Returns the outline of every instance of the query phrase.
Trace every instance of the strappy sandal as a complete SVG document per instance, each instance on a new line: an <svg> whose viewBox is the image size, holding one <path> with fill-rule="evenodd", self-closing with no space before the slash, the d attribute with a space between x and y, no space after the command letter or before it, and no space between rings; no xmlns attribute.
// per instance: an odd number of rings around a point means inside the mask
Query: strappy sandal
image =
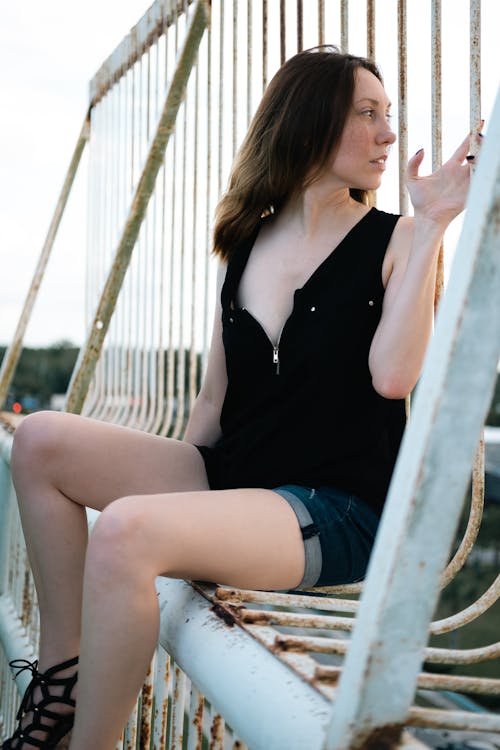
<svg viewBox="0 0 500 750"><path fill-rule="evenodd" d="M18 726L12 737L3 743L2 750L30 750L38 748L45 750L52 750L71 731L74 721L75 700L70 696L77 681L78 675L77 671L69 677L56 677L57 673L78 664L78 656L48 669L43 673L38 671L38 661L31 662L22 659L12 661L8 664L17 671L15 677L25 670L29 670L33 676L22 700L17 716ZM49 708L53 705L63 704L73 708L71 712L63 714ZM44 740L31 736L35 732L42 732L46 735ZM31 714L30 720L22 727L23 719ZM34 693L38 687L41 694L35 698ZM53 689L62 687L61 695Z"/></svg>

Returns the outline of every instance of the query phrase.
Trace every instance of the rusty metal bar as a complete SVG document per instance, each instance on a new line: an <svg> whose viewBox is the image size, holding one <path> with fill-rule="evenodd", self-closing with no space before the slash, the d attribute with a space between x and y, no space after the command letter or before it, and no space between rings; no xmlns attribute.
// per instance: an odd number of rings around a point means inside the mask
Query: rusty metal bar
<svg viewBox="0 0 500 750"><path fill-rule="evenodd" d="M233 158L236 151L237 145L237 117L238 103L237 99L238 83L238 0L233 0L233 48L232 71L232 152Z"/></svg>
<svg viewBox="0 0 500 750"><path fill-rule="evenodd" d="M319 45L323 45L325 42L325 11L324 0L318 0L318 39Z"/></svg>
<svg viewBox="0 0 500 750"><path fill-rule="evenodd" d="M442 71L441 0L432 0L431 17L431 85L432 107L432 168L434 172L441 166L442 160ZM444 259L443 244L441 243L437 264L434 307L437 308L444 287Z"/></svg>
<svg viewBox="0 0 500 750"><path fill-rule="evenodd" d="M421 673L418 677L417 682L417 689L421 689L437 691L450 691L475 695L500 695L500 680L495 679L468 677L425 673ZM315 672L315 679L321 682L336 685L344 668L340 666L317 665Z"/></svg>
<svg viewBox="0 0 500 750"><path fill-rule="evenodd" d="M500 657L500 640L499 642L486 646L476 648L464 649L453 649L429 647L425 649L425 660L433 663L450 664L469 664L478 663L495 659Z"/></svg>
<svg viewBox="0 0 500 750"><path fill-rule="evenodd" d="M90 111L85 117L68 169L47 234L23 307L12 341L5 353L0 370L0 410L3 406L9 391L22 350L24 336L31 316L57 234L58 229L66 206L84 149L88 141L90 132Z"/></svg>
<svg viewBox="0 0 500 750"><path fill-rule="evenodd" d="M116 302L146 211L163 158L167 144L175 124L175 121L200 42L208 22L209 10L206 0L198 0L175 73L169 88L165 103L131 207L127 221L115 255L114 262L109 274L85 345L82 349L71 380L65 406L66 410L75 413L81 412L110 321L115 308Z"/></svg>
<svg viewBox="0 0 500 750"><path fill-rule="evenodd" d="M190 730L188 736L188 743L187 750L201 750L202 746L203 738L204 701L204 697L196 687L195 685L191 683L189 706L189 720Z"/></svg>
<svg viewBox="0 0 500 750"><path fill-rule="evenodd" d="M409 711L406 721L407 726L416 726L434 728L442 728L460 731L496 732L500 732L500 716L488 713L482 714L467 712L449 711L427 708L413 707Z"/></svg>
<svg viewBox="0 0 500 750"><path fill-rule="evenodd" d="M276 625L290 627L309 628L319 628L327 630L344 630L351 631L355 622L353 618L339 617L334 617L330 615L310 615L291 612L256 610L244 609L236 618L237 621L247 624L270 625Z"/></svg>
<svg viewBox="0 0 500 750"><path fill-rule="evenodd" d="M266 89L267 83L268 53L268 0L262 0L262 37L263 41L262 58L263 67L262 86L262 90Z"/></svg>
<svg viewBox="0 0 500 750"><path fill-rule="evenodd" d="M358 601L354 600L335 599L331 597L309 596L305 596L302 594L283 594L274 592L256 591L219 587L215 589L215 598L219 601L223 601L239 606L244 602L248 602L298 608L313 608L328 611L339 611L355 613L358 608Z"/></svg>
<svg viewBox="0 0 500 750"><path fill-rule="evenodd" d="M341 0L341 51L345 53L348 52L349 46L349 13L348 0Z"/></svg>
<svg viewBox="0 0 500 750"><path fill-rule="evenodd" d="M218 133L218 194L221 194L223 186L222 166L223 160L223 112L224 72L224 49L225 27L225 0L220 0L219 55L219 90Z"/></svg>
<svg viewBox="0 0 500 750"><path fill-rule="evenodd" d="M399 164L399 212L404 215L408 213L408 195L404 178L408 159L408 109L407 76L407 0L398 0L397 12L398 22L398 138Z"/></svg>
<svg viewBox="0 0 500 750"><path fill-rule="evenodd" d="M375 0L367 0L367 58L374 60L375 58L375 51L376 37L375 33L376 29L375 22Z"/></svg>
<svg viewBox="0 0 500 750"><path fill-rule="evenodd" d="M252 32L253 28L252 11L252 0L247 0L247 54L246 61L247 65L246 69L247 85L247 103L246 116L247 126L249 125L252 115L252 81L253 77L252 72L252 62L253 58L252 51Z"/></svg>
<svg viewBox="0 0 500 750"><path fill-rule="evenodd" d="M280 63L281 65L285 62L286 58L286 0L280 0L280 19L279 23L280 31Z"/></svg>
<svg viewBox="0 0 500 750"><path fill-rule="evenodd" d="M500 574L483 595L468 607L456 614L432 623L430 632L434 634L448 632L471 622L489 609L500 597Z"/></svg>
<svg viewBox="0 0 500 750"><path fill-rule="evenodd" d="M481 126L481 5L480 0L470 0L470 127L471 133L477 132ZM472 153L476 153L477 147L473 140L471 144Z"/></svg>
<svg viewBox="0 0 500 750"><path fill-rule="evenodd" d="M178 748L182 748L184 728L184 716L186 697L186 689L187 683L186 674L182 671L178 665L175 664L173 674L173 685L172 710L170 728L170 736L169 747Z"/></svg>
<svg viewBox="0 0 500 750"><path fill-rule="evenodd" d="M472 550L480 529L483 514L484 504L484 434L480 439L474 460L472 479L472 496L471 505L467 527L458 549L453 558L448 565L441 579L441 587L444 588L456 575L463 566Z"/></svg>
<svg viewBox="0 0 500 750"><path fill-rule="evenodd" d="M299 52L303 50L303 0L297 0L297 51Z"/></svg>

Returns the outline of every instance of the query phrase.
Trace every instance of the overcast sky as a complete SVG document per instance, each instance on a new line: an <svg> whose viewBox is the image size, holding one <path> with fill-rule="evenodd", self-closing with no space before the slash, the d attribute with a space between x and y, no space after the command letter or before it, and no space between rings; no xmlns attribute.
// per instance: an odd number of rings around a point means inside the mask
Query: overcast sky
<svg viewBox="0 0 500 750"><path fill-rule="evenodd" d="M18 2L0 0L0 81L1 103L0 130L0 227L0 344L8 344L13 334L88 103L88 83L103 61L152 3L142 0L89 0L78 4L70 0L25 0ZM83 302L85 263L85 228L83 208L86 202L86 176L84 168L77 180L25 340L27 345L43 346L66 338L79 345L84 337ZM444 50L445 54L443 107L445 116L443 151L446 158L468 129L468 0L443 0ZM428 26L420 24L429 11L430 1L408 0L411 68L410 89L414 103L409 140L409 150L427 146L428 157L423 167L430 168L429 129L422 133L421 118L429 119L430 102L427 94L419 95L419 88L429 77ZM500 79L500 65L498 61L498 31L500 27L500 0L483 0L483 113L488 117ZM386 74L386 88L394 102L397 98L397 82L384 63L384 24L379 24L377 36L378 57ZM378 0L377 13L388 5L395 7L395 0ZM365 0L351 0L351 4L365 7ZM397 211L397 204L383 208Z"/></svg>

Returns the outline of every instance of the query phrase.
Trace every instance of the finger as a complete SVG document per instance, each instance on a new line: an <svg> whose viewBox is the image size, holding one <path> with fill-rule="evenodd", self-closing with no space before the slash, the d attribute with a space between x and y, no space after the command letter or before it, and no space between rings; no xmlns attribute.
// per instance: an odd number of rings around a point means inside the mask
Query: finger
<svg viewBox="0 0 500 750"><path fill-rule="evenodd" d="M418 177L418 170L423 160L424 156L424 149L422 148L416 152L413 157L409 160L408 164L407 171L408 178L414 178Z"/></svg>
<svg viewBox="0 0 500 750"><path fill-rule="evenodd" d="M464 160L469 152L470 148L470 142L471 138L469 133L464 140L456 150L451 157L450 161L454 160L457 161L461 164Z"/></svg>

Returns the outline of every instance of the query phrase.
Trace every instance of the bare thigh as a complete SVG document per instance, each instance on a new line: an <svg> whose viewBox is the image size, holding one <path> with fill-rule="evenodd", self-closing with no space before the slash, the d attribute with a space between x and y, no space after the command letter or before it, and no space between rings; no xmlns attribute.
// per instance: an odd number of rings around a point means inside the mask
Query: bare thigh
<svg viewBox="0 0 500 750"><path fill-rule="evenodd" d="M250 488L225 490L163 494L121 498L109 506L97 521L92 534L87 564L94 565L100 577L107 568L125 567L129 579L139 560L141 569L152 577L163 574L171 577L212 582L245 588L282 589L297 587L303 578L305 562L304 545L298 521L290 505L278 494L270 490Z"/></svg>
<svg viewBox="0 0 500 750"><path fill-rule="evenodd" d="M17 487L48 483L75 502L100 510L119 497L134 494L145 494L207 490L209 486L203 460L199 452L193 445L181 441L156 436L136 430L74 415L55 412L40 412L26 417L16 431L12 455L12 467Z"/></svg>

